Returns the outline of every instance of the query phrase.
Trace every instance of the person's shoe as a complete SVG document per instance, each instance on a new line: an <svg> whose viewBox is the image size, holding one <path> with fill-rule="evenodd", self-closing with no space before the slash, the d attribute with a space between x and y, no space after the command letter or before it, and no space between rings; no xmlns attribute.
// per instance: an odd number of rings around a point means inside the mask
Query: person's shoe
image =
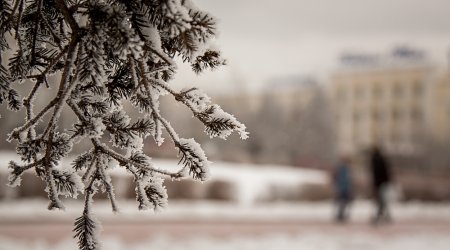
<svg viewBox="0 0 450 250"><path fill-rule="evenodd" d="M378 216L373 216L375 217L371 218L370 223L371 224L374 226L376 226L380 224L380 217Z"/></svg>

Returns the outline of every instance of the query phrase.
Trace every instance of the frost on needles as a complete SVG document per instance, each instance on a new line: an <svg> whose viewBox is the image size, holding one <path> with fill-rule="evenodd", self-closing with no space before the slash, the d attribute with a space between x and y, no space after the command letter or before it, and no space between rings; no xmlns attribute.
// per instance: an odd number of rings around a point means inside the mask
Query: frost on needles
<svg viewBox="0 0 450 250"><path fill-rule="evenodd" d="M163 177L178 179L190 176L198 181L205 181L209 175L209 162L199 144L193 138L181 138L159 111L159 97L166 94L173 96L174 100L183 104L205 125L205 132L211 137L227 138L232 132L237 132L243 140L248 137L245 126L210 100L206 94L195 88L180 90L173 89L169 83L176 71L175 58L179 58L197 73L226 64L219 52L209 43L216 33L216 20L208 13L197 8L191 0L1 0L0 5L0 103L4 103L13 111L25 109L25 122L9 133L8 140L17 143L17 153L21 158L21 162L9 162L9 184L13 186L20 185L22 174L26 171L33 171L45 182L49 200L49 209L64 209L60 196L77 197L81 192L85 196L85 206L81 216L76 219L74 231L80 249L99 249L98 232L100 226L91 211L94 193L105 192L109 197L113 212L118 209L110 176L110 169L115 165L125 168L134 178L138 208L158 210L167 206L167 193L163 183ZM163 129L179 151L179 171L171 172L153 165L150 157L143 153L143 140L151 136L159 146L164 142ZM89 141L92 147L86 152L76 157L71 166L63 167L61 162L81 140ZM57 94L40 109L35 109L33 105L38 92L48 91L49 86L57 89ZM78 120L71 128L62 128L59 120L63 109L69 110ZM132 120L122 108L123 100L130 102L141 114L138 119ZM30 85L30 92L21 97L15 87L20 83ZM59 82L49 81L49 76L60 75ZM6 58L6 53L12 54Z"/></svg>

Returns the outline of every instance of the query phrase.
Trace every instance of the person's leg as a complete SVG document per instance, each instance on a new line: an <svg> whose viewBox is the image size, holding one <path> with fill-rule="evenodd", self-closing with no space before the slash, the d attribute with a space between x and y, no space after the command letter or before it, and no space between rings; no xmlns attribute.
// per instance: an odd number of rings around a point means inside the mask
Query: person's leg
<svg viewBox="0 0 450 250"><path fill-rule="evenodd" d="M376 208L372 223L377 224L380 220L384 212L384 204L380 188L378 186L374 191L374 196L375 206Z"/></svg>
<svg viewBox="0 0 450 250"><path fill-rule="evenodd" d="M347 198L343 200L343 209L342 207L343 213L343 220L346 221L348 220L348 213L350 200Z"/></svg>
<svg viewBox="0 0 450 250"><path fill-rule="evenodd" d="M381 198L382 204L381 219L385 222L390 222L391 220L389 209L388 198L388 190L386 185L383 185L381 191Z"/></svg>
<svg viewBox="0 0 450 250"><path fill-rule="evenodd" d="M341 198L340 197L337 201L337 206L336 221L341 222L344 220L344 213L345 207L343 203L343 199Z"/></svg>
<svg viewBox="0 0 450 250"><path fill-rule="evenodd" d="M378 199L377 197L378 203L378 211L377 216L378 220L382 219L384 217L386 210L386 202L385 197L381 189L380 191L379 189L378 194Z"/></svg>
<svg viewBox="0 0 450 250"><path fill-rule="evenodd" d="M344 222L347 220L348 214L347 215L348 211L349 201L348 197L344 195L340 197L338 197L337 202L336 221L340 222Z"/></svg>

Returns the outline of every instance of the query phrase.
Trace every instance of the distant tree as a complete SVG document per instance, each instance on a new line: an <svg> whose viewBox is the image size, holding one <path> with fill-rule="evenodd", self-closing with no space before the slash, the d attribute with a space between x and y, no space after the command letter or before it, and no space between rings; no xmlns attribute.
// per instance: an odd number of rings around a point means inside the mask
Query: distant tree
<svg viewBox="0 0 450 250"><path fill-rule="evenodd" d="M251 141L243 145L236 145L234 148L247 151L251 156L264 163L276 163L314 167L324 167L330 164L333 160L335 148L334 127L330 105L322 87L317 84L309 86L301 86L290 90L298 94L290 96L288 95L282 98L274 92L265 93L261 100L261 103L255 112L251 111L246 107L240 109L240 111L248 114L242 116L246 119L245 123L254 130ZM300 95L301 91L310 92L311 98L306 102L298 96L308 96L306 95ZM284 102L287 98L291 101L288 107ZM220 149L230 147L230 143ZM230 105L230 110L234 110Z"/></svg>
<svg viewBox="0 0 450 250"><path fill-rule="evenodd" d="M289 164L289 162L285 162L286 154L286 149L290 146L296 146L294 145L287 145L287 140L290 135L290 131L286 129L286 120L283 116L283 109L281 106L277 97L270 93L266 93L262 98L261 105L256 112L254 116L250 117L248 123L250 127L255 126L255 130L252 134L252 139L247 146L249 151L259 159L265 161L274 161L271 163L280 163ZM289 131L289 133L285 132Z"/></svg>
<svg viewBox="0 0 450 250"><path fill-rule="evenodd" d="M9 162L9 184L13 186L19 185L24 171L33 170L46 183L50 209L64 209L60 195L75 197L82 192L85 196L84 211L75 223L75 235L80 249L99 249L97 235L98 223L90 212L94 194L100 190L107 193L114 212L117 207L109 171L116 163L128 171L134 178L139 209L159 209L166 206L167 196L161 176L179 179L189 175L198 180L205 181L209 174L208 167L209 163L199 144L192 139L181 138L159 111L159 96L167 94L172 95L175 100L185 105L205 126L205 132L211 137L226 138L235 130L243 140L247 138L245 126L217 105L211 103L209 97L196 88L176 91L168 84L176 70L175 57L189 64L194 72L199 73L206 69L213 69L225 63L219 51L209 48L209 41L216 35L216 20L207 13L200 10L189 0L1 0L0 5L0 48L1 52L0 77L0 103L6 102L10 110L26 110L25 123L9 133L9 141L17 141L17 151L23 162ZM179 151L181 168L174 173L152 165L150 158L142 152L144 138L151 135L159 146L163 143L163 128ZM81 139L89 140L92 145L91 149L75 158L71 168L61 167L61 161ZM37 92L48 91L51 85L58 89L56 96L48 101L44 108L35 112L33 106ZM60 125L60 116L65 106L79 119L72 128L64 130ZM125 99L143 114L138 119L132 120L123 109L122 103ZM33 85L22 101L16 88L18 83ZM48 77L55 74L61 75L59 83L48 82ZM13 52L7 63L5 58L6 52Z"/></svg>
<svg viewBox="0 0 450 250"><path fill-rule="evenodd" d="M327 99L326 94L321 86L316 85L312 87L312 99L303 107L296 107L292 112L287 121L287 130L291 131L291 135L287 140L290 150L291 158L295 158L296 163L305 164L311 164L315 167L321 167L328 166L333 162L335 151L335 137L334 133L336 125L332 122L332 113L330 108L330 104Z"/></svg>

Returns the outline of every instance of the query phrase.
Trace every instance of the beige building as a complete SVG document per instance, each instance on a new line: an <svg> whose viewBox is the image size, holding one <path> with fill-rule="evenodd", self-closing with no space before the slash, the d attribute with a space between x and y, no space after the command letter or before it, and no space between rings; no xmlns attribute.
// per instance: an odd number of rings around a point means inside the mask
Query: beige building
<svg viewBox="0 0 450 250"><path fill-rule="evenodd" d="M251 112L256 112L264 106L273 106L280 114L284 118L290 115L297 109L304 109L311 101L315 96L321 87L315 79L310 77L296 76L284 77L274 78L263 86L258 91L250 92L245 92L238 95L219 95L214 97L213 100L226 105L233 105L240 106L245 105L245 109Z"/></svg>
<svg viewBox="0 0 450 250"><path fill-rule="evenodd" d="M450 70L446 70L446 71L438 74L434 82L431 95L432 96L431 100L432 104L430 108L432 110L430 119L432 127L431 133L433 137L437 142L442 143L450 143Z"/></svg>
<svg viewBox="0 0 450 250"><path fill-rule="evenodd" d="M418 153L423 147L423 142L427 135L431 134L438 137L448 136L450 132L449 119L450 89L448 73L445 77L440 77L436 69L421 52L408 49L400 48L385 56L361 55L347 55L342 58L342 66L331 77L331 93L333 101L337 127L337 142L340 153L355 154L375 144L379 145L392 154L407 155Z"/></svg>
<svg viewBox="0 0 450 250"><path fill-rule="evenodd" d="M261 97L261 104L265 101L270 101L270 103L276 103L278 105L283 116L290 116L297 109L303 110L311 101L315 96L317 92L320 87L319 83L313 78L304 76L291 77L283 77L272 79L267 85L263 91Z"/></svg>

